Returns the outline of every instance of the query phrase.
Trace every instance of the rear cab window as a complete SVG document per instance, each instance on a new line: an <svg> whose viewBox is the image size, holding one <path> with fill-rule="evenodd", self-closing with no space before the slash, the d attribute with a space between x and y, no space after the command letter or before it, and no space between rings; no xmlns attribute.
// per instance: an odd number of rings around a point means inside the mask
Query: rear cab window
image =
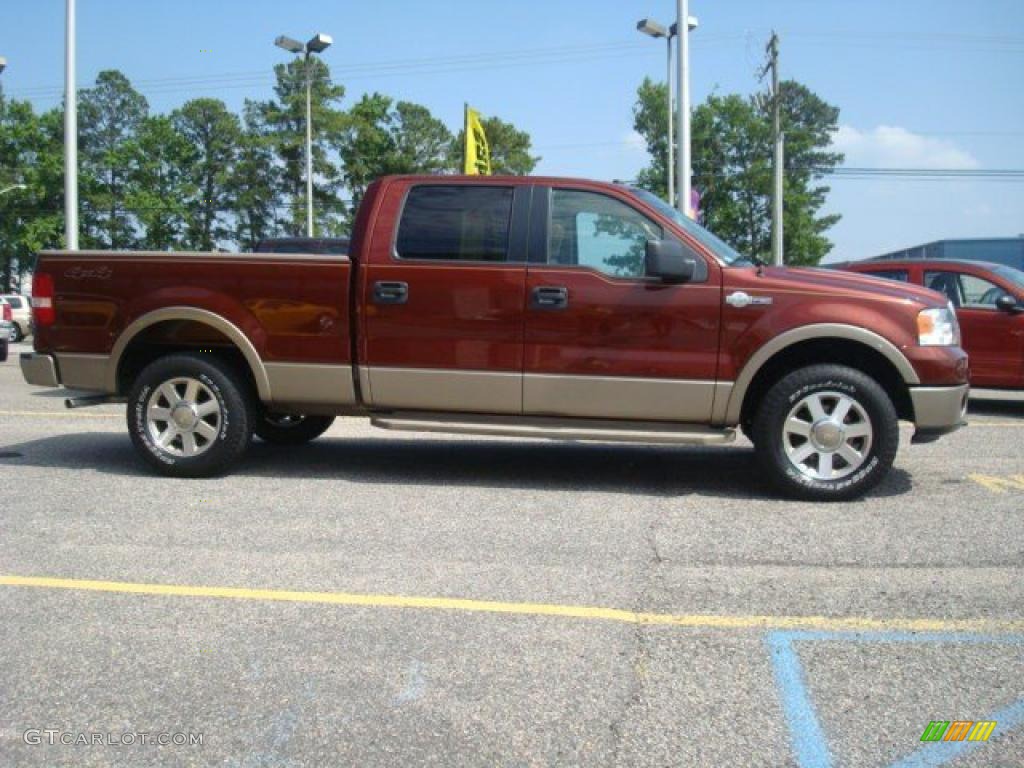
<svg viewBox="0 0 1024 768"><path fill-rule="evenodd" d="M404 260L502 263L509 261L509 246L514 194L512 187L477 185L417 185L409 190L401 215L395 247L395 257Z"/></svg>

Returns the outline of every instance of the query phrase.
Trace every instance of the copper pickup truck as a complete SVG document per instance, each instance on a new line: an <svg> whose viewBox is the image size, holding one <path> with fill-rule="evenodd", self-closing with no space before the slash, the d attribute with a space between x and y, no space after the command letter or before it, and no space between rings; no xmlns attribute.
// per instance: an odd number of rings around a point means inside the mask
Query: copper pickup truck
<svg viewBox="0 0 1024 768"><path fill-rule="evenodd" d="M773 268L754 263L647 192L612 184L549 178L386 177L371 185L359 209L349 254L105 252L43 252L34 273L35 353L20 357L29 384L95 392L68 399L69 406L125 401L130 436L145 462L166 475L192 477L223 473L238 461L254 434L271 444L296 445L319 437L337 416L362 416L384 429L580 440L640 442L674 445L729 443L739 427L753 442L766 477L783 493L806 499L849 499L864 493L887 475L897 450L899 418L916 424L915 441L930 441L964 424L969 371L954 311L943 296L920 287L826 270Z"/></svg>

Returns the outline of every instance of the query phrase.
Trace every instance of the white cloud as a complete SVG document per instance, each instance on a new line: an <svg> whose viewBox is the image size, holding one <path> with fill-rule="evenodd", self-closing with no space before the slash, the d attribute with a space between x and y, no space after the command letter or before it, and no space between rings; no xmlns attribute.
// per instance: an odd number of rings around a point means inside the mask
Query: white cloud
<svg viewBox="0 0 1024 768"><path fill-rule="evenodd" d="M883 125L867 131L861 131L851 126L842 125L833 136L833 147L846 155L846 165L853 167L875 167L970 170L980 167L978 161L968 152L958 147L951 141L916 134L901 127Z"/></svg>

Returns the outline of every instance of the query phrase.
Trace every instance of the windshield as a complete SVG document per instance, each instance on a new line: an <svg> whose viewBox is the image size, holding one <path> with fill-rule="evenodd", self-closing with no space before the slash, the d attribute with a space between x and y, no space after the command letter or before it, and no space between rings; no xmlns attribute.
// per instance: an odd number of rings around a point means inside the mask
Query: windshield
<svg viewBox="0 0 1024 768"><path fill-rule="evenodd" d="M1008 281L1012 283L1014 287L1019 289L1024 290L1024 271L1019 270L1008 266L1001 266L993 268L993 272Z"/></svg>
<svg viewBox="0 0 1024 768"><path fill-rule="evenodd" d="M659 211L662 215L676 223L704 245L729 266L740 266L755 265L754 260L738 252L724 241L671 206L662 199L646 190L630 187L630 192Z"/></svg>

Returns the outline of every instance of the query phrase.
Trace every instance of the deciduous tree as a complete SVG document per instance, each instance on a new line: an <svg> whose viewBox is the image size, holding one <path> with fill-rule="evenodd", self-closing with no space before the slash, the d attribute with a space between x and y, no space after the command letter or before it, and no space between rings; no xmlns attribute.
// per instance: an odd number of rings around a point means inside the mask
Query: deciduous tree
<svg viewBox="0 0 1024 768"><path fill-rule="evenodd" d="M692 121L692 154L693 186L701 192L702 223L745 254L767 259L771 249L772 142L770 101L763 96L712 95L694 110ZM820 181L843 160L843 156L830 150L831 138L838 125L839 110L796 81L786 81L781 84L783 129L786 135L784 218L786 263L794 264L817 264L833 247L826 233L839 220L839 216L821 214L829 189ZM646 80L639 89L634 114L634 128L644 136L653 162L638 175L638 184L664 197L667 185L667 94L665 85Z"/></svg>

